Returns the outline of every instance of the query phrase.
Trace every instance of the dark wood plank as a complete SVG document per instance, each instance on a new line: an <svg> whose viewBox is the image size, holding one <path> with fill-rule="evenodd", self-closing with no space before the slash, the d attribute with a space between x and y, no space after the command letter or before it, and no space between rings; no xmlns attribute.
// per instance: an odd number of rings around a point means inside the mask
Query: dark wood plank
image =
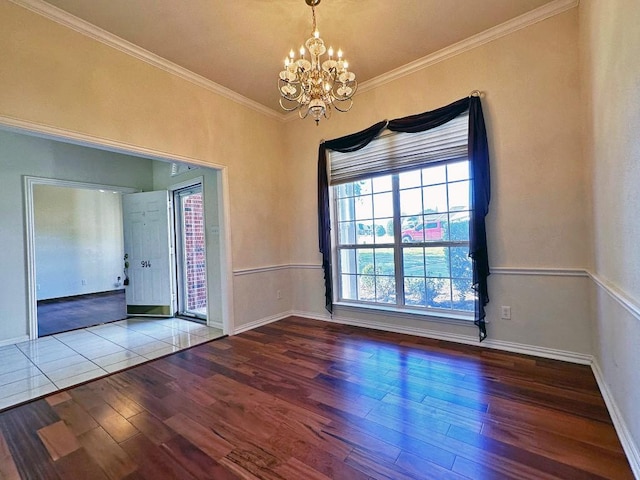
<svg viewBox="0 0 640 480"><path fill-rule="evenodd" d="M198 346L0 413L0 475L7 478L86 478L128 480L173 478L353 480L488 479L551 480L568 479L633 479L632 474L590 367L435 340L292 317L245 333Z"/></svg>

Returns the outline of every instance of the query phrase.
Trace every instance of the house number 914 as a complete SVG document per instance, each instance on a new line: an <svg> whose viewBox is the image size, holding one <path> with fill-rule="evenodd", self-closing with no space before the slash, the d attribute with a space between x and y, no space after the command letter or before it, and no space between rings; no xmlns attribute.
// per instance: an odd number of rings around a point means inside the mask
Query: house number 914
<svg viewBox="0 0 640 480"><path fill-rule="evenodd" d="M141 260L141 267L144 268L151 268L151 262L147 260L143 260L142 262Z"/></svg>

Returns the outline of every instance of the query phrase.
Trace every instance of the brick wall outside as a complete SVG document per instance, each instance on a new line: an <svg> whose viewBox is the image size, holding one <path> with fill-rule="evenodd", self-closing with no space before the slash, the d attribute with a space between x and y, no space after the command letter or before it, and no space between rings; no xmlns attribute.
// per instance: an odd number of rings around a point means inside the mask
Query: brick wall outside
<svg viewBox="0 0 640 480"><path fill-rule="evenodd" d="M187 292L187 309L192 310L207 307L206 284L205 257L204 224L202 194L194 194L185 198L183 211L184 215L184 225L186 262Z"/></svg>

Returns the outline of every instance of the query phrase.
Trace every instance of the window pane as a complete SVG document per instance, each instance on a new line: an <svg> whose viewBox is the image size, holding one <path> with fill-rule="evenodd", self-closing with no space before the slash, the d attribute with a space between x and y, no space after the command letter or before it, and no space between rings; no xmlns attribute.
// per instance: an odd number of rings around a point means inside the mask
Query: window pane
<svg viewBox="0 0 640 480"><path fill-rule="evenodd" d="M451 247L450 250L451 272L451 276L455 278L459 278L472 279L472 262L469 256L468 257L469 248L465 246L466 247Z"/></svg>
<svg viewBox="0 0 640 480"><path fill-rule="evenodd" d="M357 273L362 274L374 274L374 266L373 249L357 249L356 252L357 266L356 264Z"/></svg>
<svg viewBox="0 0 640 480"><path fill-rule="evenodd" d="M394 277L390 276L376 276L376 301L383 303L395 303L396 299L395 285L395 281Z"/></svg>
<svg viewBox="0 0 640 480"><path fill-rule="evenodd" d="M354 219L355 215L355 206L353 198L346 198L338 201L337 205L338 211L338 216L340 220L345 221Z"/></svg>
<svg viewBox="0 0 640 480"><path fill-rule="evenodd" d="M358 299L365 301L375 301L375 276L371 275L358 275Z"/></svg>
<svg viewBox="0 0 640 480"><path fill-rule="evenodd" d="M352 183L349 183L345 184L339 185L335 187L335 193L338 199L339 198L343 198L349 196L353 196L354 188L354 184Z"/></svg>
<svg viewBox="0 0 640 480"><path fill-rule="evenodd" d="M447 165L447 180L450 182L454 181L461 180L469 179L469 162L466 160L459 162L451 163Z"/></svg>
<svg viewBox="0 0 640 480"><path fill-rule="evenodd" d="M421 215L416 217L410 217L408 221L404 225L401 231L401 239L403 243L418 243L424 241L424 226Z"/></svg>
<svg viewBox="0 0 640 480"><path fill-rule="evenodd" d="M443 165L437 165L422 169L422 184L425 185L441 184L446 182L446 167Z"/></svg>
<svg viewBox="0 0 640 480"><path fill-rule="evenodd" d="M356 239L355 236L355 222L339 222L339 244L343 245L350 244L354 244Z"/></svg>
<svg viewBox="0 0 640 480"><path fill-rule="evenodd" d="M449 193L449 203L451 211L456 211L469 210L470 199L469 186L469 181L461 181L459 182L451 183L448 185Z"/></svg>
<svg viewBox="0 0 640 480"><path fill-rule="evenodd" d="M375 275L390 275L394 277L395 273L394 254L393 249L387 248L377 248L375 251Z"/></svg>
<svg viewBox="0 0 640 480"><path fill-rule="evenodd" d="M425 187L423 188L424 196L424 213L438 213L447 212L447 189L446 185L435 185L437 186Z"/></svg>
<svg viewBox="0 0 640 480"><path fill-rule="evenodd" d="M424 277L425 275L424 248L403 248L403 256L404 276L415 276Z"/></svg>
<svg viewBox="0 0 640 480"><path fill-rule="evenodd" d="M400 189L407 189L413 187L417 187L421 185L421 179L420 170L413 170L415 171L404 172L399 174L399 185Z"/></svg>
<svg viewBox="0 0 640 480"><path fill-rule="evenodd" d="M452 304L451 299L451 282L449 279L437 278L426 278L426 306L433 308L441 308L450 309Z"/></svg>
<svg viewBox="0 0 640 480"><path fill-rule="evenodd" d="M430 241L439 242L447 239L448 223L446 213L441 215L429 215L424 217L424 229L423 227L425 241L429 242Z"/></svg>
<svg viewBox="0 0 640 480"><path fill-rule="evenodd" d="M460 212L450 213L449 217L450 219L449 227L450 237L451 241L469 241L469 230L470 212L466 211L467 212Z"/></svg>
<svg viewBox="0 0 640 480"><path fill-rule="evenodd" d="M373 186L373 192L386 192L391 191L392 187L392 175L385 175L387 176L377 177L372 180Z"/></svg>
<svg viewBox="0 0 640 480"><path fill-rule="evenodd" d="M365 221L363 222L356 222L356 234L357 244L369 244L373 243L373 221Z"/></svg>
<svg viewBox="0 0 640 480"><path fill-rule="evenodd" d="M365 196L360 196L355 198L355 220L369 219L373 219L372 202L372 198L369 194Z"/></svg>
<svg viewBox="0 0 640 480"><path fill-rule="evenodd" d="M472 288L472 281L469 279L452 279L452 308L458 310L473 312L474 311L475 293Z"/></svg>
<svg viewBox="0 0 640 480"><path fill-rule="evenodd" d="M425 249L425 253L426 277L450 277L449 264L449 247L429 247Z"/></svg>
<svg viewBox="0 0 640 480"><path fill-rule="evenodd" d="M401 215L405 216L410 215L423 214L422 203L422 193L420 188L411 188L413 189L401 190L400 193L400 203Z"/></svg>
<svg viewBox="0 0 640 480"><path fill-rule="evenodd" d="M391 217L393 216L393 200L392 195L389 191L389 193L382 193L373 195L374 209L374 218Z"/></svg>
<svg viewBox="0 0 640 480"><path fill-rule="evenodd" d="M394 243L394 236L393 238L394 231L394 223L392 218L379 218L374 223L374 231L375 243L379 244L384 243Z"/></svg>
<svg viewBox="0 0 640 480"><path fill-rule="evenodd" d="M354 250L350 249L341 249L340 252L340 266L342 274L356 274L356 255Z"/></svg>
<svg viewBox="0 0 640 480"><path fill-rule="evenodd" d="M405 297L405 304L412 306L425 306L426 300L426 287L424 278L409 278L405 277L404 281Z"/></svg>
<svg viewBox="0 0 640 480"><path fill-rule="evenodd" d="M354 275L341 275L341 298L348 300L357 300L357 277Z"/></svg>
<svg viewBox="0 0 640 480"><path fill-rule="evenodd" d="M365 179L367 180L362 180L355 182L354 183L354 195L358 196L359 195L364 195L372 193L371 179Z"/></svg>

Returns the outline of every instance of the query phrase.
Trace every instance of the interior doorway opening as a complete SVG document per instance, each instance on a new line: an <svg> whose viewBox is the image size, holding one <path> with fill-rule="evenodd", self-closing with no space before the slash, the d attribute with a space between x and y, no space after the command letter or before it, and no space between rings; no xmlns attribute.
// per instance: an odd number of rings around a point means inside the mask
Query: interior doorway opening
<svg viewBox="0 0 640 480"><path fill-rule="evenodd" d="M178 316L207 321L208 298L206 255L204 197L202 183L198 182L191 185L173 190L173 200L175 220L176 270L176 276Z"/></svg>

